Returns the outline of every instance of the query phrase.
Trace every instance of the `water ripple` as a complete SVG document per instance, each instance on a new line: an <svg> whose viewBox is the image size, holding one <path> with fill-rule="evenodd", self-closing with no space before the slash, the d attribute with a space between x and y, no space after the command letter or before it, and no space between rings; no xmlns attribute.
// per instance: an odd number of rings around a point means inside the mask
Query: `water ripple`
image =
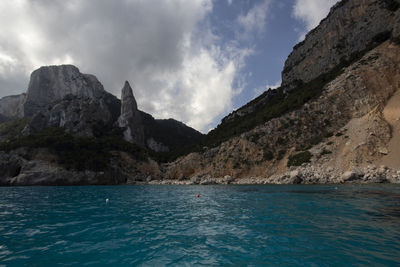
<svg viewBox="0 0 400 267"><path fill-rule="evenodd" d="M398 254L400 250L400 186L368 186L266 186L160 186L36 187L0 188L0 265L18 266L22 265L107 266L141 266L244 265L257 266L264 265L279 266L396 265L400 265Z"/></svg>

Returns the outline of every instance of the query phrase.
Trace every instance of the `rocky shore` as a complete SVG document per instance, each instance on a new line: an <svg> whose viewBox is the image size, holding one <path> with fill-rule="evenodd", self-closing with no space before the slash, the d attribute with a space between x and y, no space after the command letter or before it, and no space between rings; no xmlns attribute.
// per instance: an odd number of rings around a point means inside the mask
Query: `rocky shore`
<svg viewBox="0 0 400 267"><path fill-rule="evenodd" d="M310 164L304 164L303 166L290 168L290 170L281 175L275 175L268 177L252 177L236 179L230 176L215 178L208 175L199 175L186 180L180 179L152 180L152 177L147 177L147 181L139 181L131 183L133 184L164 185L215 185L220 184L225 185L229 184L236 185L289 184L359 184L382 183L387 183L400 184L400 171L384 166L376 166L370 165L362 169L355 168L350 171L347 171L343 173L337 173L332 168L324 169L315 167Z"/></svg>

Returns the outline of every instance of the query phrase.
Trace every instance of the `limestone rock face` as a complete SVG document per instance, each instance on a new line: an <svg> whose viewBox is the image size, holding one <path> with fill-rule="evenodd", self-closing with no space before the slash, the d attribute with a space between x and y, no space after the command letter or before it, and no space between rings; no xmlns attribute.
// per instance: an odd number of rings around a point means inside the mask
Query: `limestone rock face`
<svg viewBox="0 0 400 267"><path fill-rule="evenodd" d="M282 86L288 86L297 80L307 82L317 77L321 74L329 71L336 66L343 60L349 60L353 55L358 53L365 49L374 42L379 41L383 38L389 38L392 31L398 33L399 11L395 4L389 2L396 2L396 0L392 1L372 0L342 0L332 8L327 18L322 21L318 27L308 33L304 41L295 46L293 51L286 60L284 69L282 73Z"/></svg>
<svg viewBox="0 0 400 267"><path fill-rule="evenodd" d="M151 137L147 139L146 142L147 147L154 151L159 152L169 152L169 147L165 145L154 140L155 139Z"/></svg>
<svg viewBox="0 0 400 267"><path fill-rule="evenodd" d="M95 76L80 73L78 68L68 65L42 67L34 71L31 76L28 92L17 96L10 96L0 99L0 123L21 117L31 119L21 133L25 135L33 134L50 127L63 127L67 133L79 136L93 137L99 136L117 126L124 128L124 138L128 141L159 152L166 152L190 144L194 143L202 137L200 133L182 123L171 119L165 120L156 120L151 115L139 110L131 88L127 81L122 91L122 107L120 100L106 91Z"/></svg>
<svg viewBox="0 0 400 267"><path fill-rule="evenodd" d="M24 117L32 117L32 119L21 133L25 135L33 134L49 127L64 127L67 132L76 135L90 137L95 136L97 130L113 124L119 116L120 112L120 102L116 97L105 91L102 85L95 76L80 73L79 69L71 65L42 67L32 73L26 98L22 108L22 113Z"/></svg>
<svg viewBox="0 0 400 267"><path fill-rule="evenodd" d="M34 115L38 112L48 109L54 102L62 100L66 95L71 95L81 99L91 99L100 97L105 92L102 85L95 76L81 73L77 67L70 65L63 65L59 66L54 66L42 67L36 70L32 73L23 110L23 114L26 118Z"/></svg>
<svg viewBox="0 0 400 267"><path fill-rule="evenodd" d="M63 127L67 133L79 136L91 137L96 136L96 131L113 124L116 119L105 97L84 100L71 96L65 98L46 111L42 111L35 114L23 131L23 135L33 134L49 127Z"/></svg>
<svg viewBox="0 0 400 267"><path fill-rule="evenodd" d="M18 118L23 116L23 105L25 101L26 97L26 93L18 95L11 96L7 96L0 99L0 114L6 117L13 118Z"/></svg>
<svg viewBox="0 0 400 267"><path fill-rule="evenodd" d="M117 168L112 166L107 170L99 172L88 170L83 171L71 170L67 170L49 161L49 159L44 159L39 156L41 150L34 150L29 152L24 149L7 153L0 151L0 186L27 185L96 185L101 184L108 185L121 184L126 183L128 177ZM48 157L55 157L48 151L41 152ZM29 154L32 158L28 161L25 156Z"/></svg>
<svg viewBox="0 0 400 267"><path fill-rule="evenodd" d="M126 81L121 94L121 114L118 120L118 124L120 128L125 128L124 135L124 139L129 142L137 144L137 145L144 146L144 129L141 117L141 114L137 107L136 101L133 95L132 89L128 81Z"/></svg>
<svg viewBox="0 0 400 267"><path fill-rule="evenodd" d="M156 120L151 115L139 110L128 81L122 90L122 101L104 90L102 86L95 76L83 74L74 66L65 65L59 66L43 67L33 72L27 94L16 96L5 97L0 100L0 123L11 121L13 123L0 125L0 135L1 141L16 137L25 136L41 132L48 128L60 128L73 136L90 137L94 140L109 134L116 138L118 133L117 127L123 127L125 140L155 151L165 152L194 143L201 138L202 134L178 121L172 119L164 120ZM158 163L121 151L110 151L113 155L102 171L73 169L64 165L58 152L50 149L45 145L38 149L34 148L18 147L14 150L0 151L0 185L67 185L90 184L110 184L133 183L161 179L161 172ZM10 131L11 126L14 130Z"/></svg>
<svg viewBox="0 0 400 267"><path fill-rule="evenodd" d="M216 178L228 175L240 180L250 177L272 177L289 171L284 180L266 180L272 183L323 183L340 182L343 173L349 169L358 168L362 169L382 157L382 148L389 147L388 151L393 150L400 151L398 146L388 147L388 143L391 139L391 129L382 116L382 109L395 92L399 92L400 76L399 70L400 58L400 46L390 41L387 41L366 54L359 60L343 70L341 74L323 87L321 95L309 101L300 108L268 121L239 136L233 137L216 147L207 149L200 153L187 155L166 166L165 178L170 179L190 178L200 175L209 175ZM287 168L288 157L302 151L310 150L313 155L310 167L305 168L306 175L296 175ZM320 175L309 176L317 170L322 170ZM331 167L333 172L324 172ZM307 177L314 177L310 181Z"/></svg>

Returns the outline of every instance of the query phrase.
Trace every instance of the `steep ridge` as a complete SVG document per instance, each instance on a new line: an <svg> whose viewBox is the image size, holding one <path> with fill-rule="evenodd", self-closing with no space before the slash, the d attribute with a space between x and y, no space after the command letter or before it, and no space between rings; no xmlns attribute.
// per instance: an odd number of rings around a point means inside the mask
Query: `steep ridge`
<svg viewBox="0 0 400 267"><path fill-rule="evenodd" d="M5 97L0 100L0 114L5 121L15 118L26 118L20 121L26 122L30 118L21 135L35 134L50 127L61 127L68 133L79 136L88 137L96 137L110 131L114 128L121 128L125 134L125 140L143 147L147 147L156 151L169 151L181 146L185 146L199 141L204 136L197 131L181 123L177 123L172 120L156 120L150 115L139 110L130 85L127 81L121 91L122 101L106 91L94 75L82 74L77 67L68 65L42 67L32 73L27 93L22 95ZM167 130L168 137L158 131ZM0 130L0 141L2 135Z"/></svg>
<svg viewBox="0 0 400 267"><path fill-rule="evenodd" d="M330 183L343 182L343 175L349 170L353 175L353 169L361 171L379 160L387 150L400 151L400 147L388 147L391 139L391 128L382 115L385 104L395 92L399 91L400 75L398 68L400 61L400 47L388 41L367 54L359 61L346 68L341 75L325 86L321 95L317 98L308 102L300 108L258 126L252 130L230 139L218 146L201 153L193 153L166 166L166 178L196 181L220 181L225 176L236 178L238 183L291 183L295 182L314 183ZM381 176L382 181L398 181L398 174L393 170L393 176ZM307 164L302 167L289 166L294 165ZM372 167L366 173L377 170Z"/></svg>
<svg viewBox="0 0 400 267"><path fill-rule="evenodd" d="M323 73L328 72L341 63L341 61L348 60L364 50L368 49L372 42L388 38L399 19L398 14L394 12L399 8L399 4L395 1L375 0L346 0L340 2L333 7L326 19L322 20L318 27L308 33L304 41L296 45L293 51L285 62L285 66L282 73L282 80L283 86L289 86L297 81L308 82L314 79Z"/></svg>
<svg viewBox="0 0 400 267"><path fill-rule="evenodd" d="M282 77L282 87L268 91L248 104L223 119L221 124L207 136L207 148L202 152L193 153L165 166L165 179L180 180L184 183L201 183L224 182L236 179L235 183L315 183L364 182L392 182L399 181L399 166L393 169L375 167L387 150L400 152L400 147L388 147L392 138L391 125L386 122L382 113L388 100L399 88L400 81L399 68L400 61L399 32L399 5L398 1L352 0L344 0L335 5L326 19L315 29L308 34L303 42L296 46L286 62ZM331 41L324 45L326 39Z"/></svg>
<svg viewBox="0 0 400 267"><path fill-rule="evenodd" d="M163 158L157 152L168 152L197 142L203 135L190 127L173 120L156 120L150 115L139 110L130 85L127 81L122 89L122 101L106 91L95 76L80 73L79 69L71 65L41 67L32 73L27 93L19 96L4 97L0 102L0 185L26 185L49 184L53 185L70 184L117 184L146 179L151 168L156 168L150 173L157 173L158 165L150 158Z"/></svg>
<svg viewBox="0 0 400 267"><path fill-rule="evenodd" d="M390 39L394 41L399 40L400 28L400 21L399 2L395 0L343 0L334 6L327 17L313 30L307 34L304 41L296 45L286 61L282 74L282 86L275 90L268 90L257 98L225 117L217 128L210 133L209 143L214 144L225 140L231 136L245 132L273 117L277 117L290 110L291 107L297 108L313 97L318 95L323 86L337 76L341 69L348 66L361 58L364 54L383 42ZM281 102L288 97L286 101L285 106ZM297 105L292 104L297 101Z"/></svg>
<svg viewBox="0 0 400 267"><path fill-rule="evenodd" d="M308 34L303 42L295 46L287 60L282 75L282 86L275 90L269 90L222 120L221 124L202 140L202 135L181 123L171 120L157 120L138 109L130 85L125 83L122 94L122 103L97 84L95 77L77 73L74 69L42 70L38 72L51 80L62 81L65 74L67 84L66 93L59 92L57 83L33 76L23 107L24 115L33 113L32 117L0 124L0 135L19 136L12 129L23 129L21 137L0 144L0 184L11 185L48 184L84 184L157 183L199 184L220 183L295 183L400 182L398 119L399 114L397 107L400 84L400 5L398 0L343 0L332 8L327 18ZM172 162L163 164L155 162L152 158L170 159L168 151L180 147L182 143L194 145L193 152ZM17 114L22 105L16 104L9 113ZM155 154L144 148L160 152ZM85 88L92 83L93 89Z"/></svg>
<svg viewBox="0 0 400 267"><path fill-rule="evenodd" d="M144 126L146 142L147 146L154 151L161 152L172 152L175 150L183 148L182 144L194 145L199 143L204 137L202 134L190 127L189 127L181 122L173 119L155 119L149 114L142 112L142 119Z"/></svg>

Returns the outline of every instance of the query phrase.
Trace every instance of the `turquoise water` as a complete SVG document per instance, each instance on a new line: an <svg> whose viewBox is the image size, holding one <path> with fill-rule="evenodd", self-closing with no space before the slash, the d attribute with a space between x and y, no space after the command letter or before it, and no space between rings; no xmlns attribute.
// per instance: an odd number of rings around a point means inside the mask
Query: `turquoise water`
<svg viewBox="0 0 400 267"><path fill-rule="evenodd" d="M0 188L0 266L54 266L58 265L73 266L161 266L165 265L180 266L190 265L281 266L400 266L400 187L392 185L352 186L299 186L134 186L60 187L18 187Z"/></svg>

